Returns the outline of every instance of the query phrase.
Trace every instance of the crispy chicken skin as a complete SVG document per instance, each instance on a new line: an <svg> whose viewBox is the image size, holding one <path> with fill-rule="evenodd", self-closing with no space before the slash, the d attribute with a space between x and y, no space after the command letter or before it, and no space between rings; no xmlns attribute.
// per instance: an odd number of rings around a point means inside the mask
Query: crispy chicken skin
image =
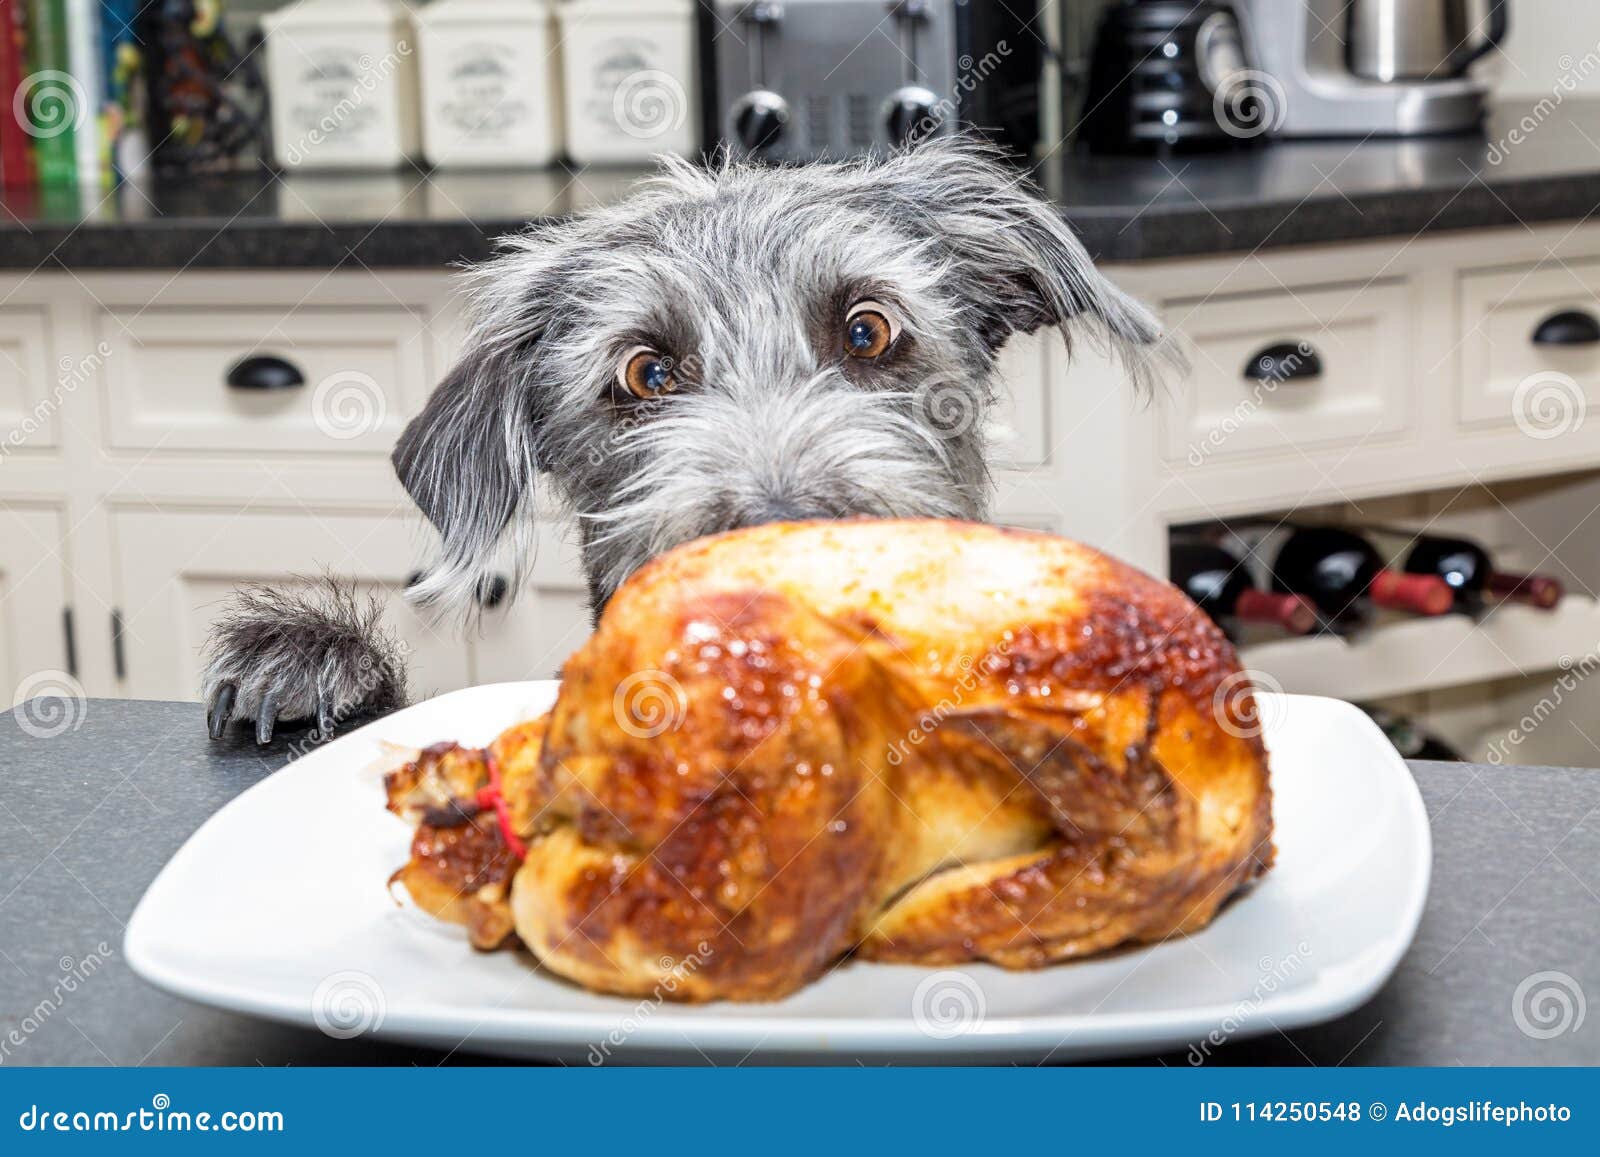
<svg viewBox="0 0 1600 1157"><path fill-rule="evenodd" d="M480 801L480 793L490 785L489 756L498 756L504 786L527 798L532 794L521 789L520 780L535 771L546 716L506 731L488 751L467 749L446 741L423 750L416 759L385 778L389 810L416 826L409 860L390 880L403 886L420 908L441 919L466 926L472 945L485 950L500 947L514 938L509 901L510 883L518 867L518 857L507 842L493 806Z"/></svg>
<svg viewBox="0 0 1600 1157"><path fill-rule="evenodd" d="M700 540L653 560L618 591L591 640L570 659L553 713L496 741L510 821L527 845L511 886L508 915L521 939L551 971L598 991L703 1000L775 1000L813 981L845 954L926 965L982 959L1021 969L1198 928L1272 860L1267 756L1248 724L1253 705L1231 647L1207 617L1172 587L1073 542L1036 533L941 521L779 523ZM449 919L450 904L417 900Z"/></svg>

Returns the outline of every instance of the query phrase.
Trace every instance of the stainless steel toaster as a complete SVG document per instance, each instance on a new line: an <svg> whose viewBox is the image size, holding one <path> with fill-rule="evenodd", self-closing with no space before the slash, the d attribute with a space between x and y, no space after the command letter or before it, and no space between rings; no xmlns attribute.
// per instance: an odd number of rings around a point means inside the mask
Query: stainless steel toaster
<svg viewBox="0 0 1600 1157"><path fill-rule="evenodd" d="M699 0L705 141L725 142L739 154L782 162L854 156L960 128L978 131L1017 153L1028 154L1038 139L1043 33L1037 2L963 0Z"/></svg>

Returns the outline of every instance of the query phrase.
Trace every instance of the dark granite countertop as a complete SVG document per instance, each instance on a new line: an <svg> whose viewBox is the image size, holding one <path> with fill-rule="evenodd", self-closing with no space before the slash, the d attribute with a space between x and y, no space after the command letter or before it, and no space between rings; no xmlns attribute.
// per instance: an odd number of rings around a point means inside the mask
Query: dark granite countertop
<svg viewBox="0 0 1600 1157"><path fill-rule="evenodd" d="M1142 260L1425 234L1430 232L1583 220L1600 211L1600 101L1573 101L1548 113L1530 133L1519 128L1533 113L1524 105L1498 107L1483 133L1412 140L1383 139L1286 142L1235 151L1158 159L1072 156L1043 178L1092 252L1101 260Z"/></svg>
<svg viewBox="0 0 1600 1157"><path fill-rule="evenodd" d="M1497 108L1484 134L1430 139L1275 143L1221 153L1155 158L1057 157L1042 164L1039 175L1094 254L1103 261L1131 261L1586 218L1600 206L1600 101L1573 100L1557 106L1507 105ZM492 173L283 176L260 172L98 192L11 190L0 199L0 269L244 268L438 268L487 256L494 238L536 218L560 216L622 196L641 171L591 169Z"/></svg>
<svg viewBox="0 0 1600 1157"><path fill-rule="evenodd" d="M284 764L293 733L259 750L241 728L215 745L205 739L199 705L91 700L77 708L53 738L24 734L13 712L0 719L0 1063L27 1065L424 1063L476 1061L468 1045L451 1055L358 1039L346 1041L194 1005L155 990L133 975L120 956L125 922L148 884L187 837L228 800ZM1211 1064L1600 1064L1600 1026L1593 1015L1561 1032L1519 1029L1512 1002L1520 984L1540 972L1560 972L1590 998L1600 995L1600 771L1416 763L1413 767L1431 818L1435 858L1431 894L1415 942L1387 987L1365 1006L1326 1025L1228 1043L1214 1052ZM40 1015L40 1002L56 999L58 979L94 956L93 974ZM1181 1066L1188 1060L1178 1055L1152 1059Z"/></svg>

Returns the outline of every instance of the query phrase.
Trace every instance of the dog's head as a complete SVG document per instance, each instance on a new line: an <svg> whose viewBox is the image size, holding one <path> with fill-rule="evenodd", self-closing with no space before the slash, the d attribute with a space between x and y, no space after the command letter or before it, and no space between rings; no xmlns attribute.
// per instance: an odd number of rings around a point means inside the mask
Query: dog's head
<svg viewBox="0 0 1600 1157"><path fill-rule="evenodd" d="M474 591L504 537L527 530L535 477L542 472L579 519L586 570L598 607L632 570L655 554L697 536L767 521L852 515L984 517L990 487L984 441L996 352L1014 332L1085 323L1109 341L1142 385L1165 349L1153 317L1101 277L1056 210L992 153L970 142L946 140L882 160L784 169L731 165L705 171L677 161L626 203L519 235L475 274L475 321L460 362L406 431L393 457L401 481L442 535L441 561L413 593L420 601L459 605Z"/></svg>

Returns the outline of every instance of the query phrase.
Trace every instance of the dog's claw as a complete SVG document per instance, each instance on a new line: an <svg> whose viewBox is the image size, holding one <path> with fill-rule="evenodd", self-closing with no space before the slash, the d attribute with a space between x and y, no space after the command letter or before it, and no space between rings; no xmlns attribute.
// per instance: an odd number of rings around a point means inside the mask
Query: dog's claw
<svg viewBox="0 0 1600 1157"><path fill-rule="evenodd" d="M353 587L328 578L283 590L254 586L241 589L221 614L213 636L207 641L202 699L208 703L207 728L214 737L222 734L231 723L253 724L257 742L264 746L285 729L314 723L324 732L331 732L338 722L357 713L379 715L405 704L403 651L381 624L382 607L375 598L361 596Z"/></svg>
<svg viewBox="0 0 1600 1157"><path fill-rule="evenodd" d="M218 685L212 696L207 715L207 726L210 739L217 740L221 738L232 715L237 693L237 686L229 681Z"/></svg>
<svg viewBox="0 0 1600 1157"><path fill-rule="evenodd" d="M278 699L276 694L269 692L263 699L256 719L256 742L260 745L264 746L271 743L278 710Z"/></svg>

